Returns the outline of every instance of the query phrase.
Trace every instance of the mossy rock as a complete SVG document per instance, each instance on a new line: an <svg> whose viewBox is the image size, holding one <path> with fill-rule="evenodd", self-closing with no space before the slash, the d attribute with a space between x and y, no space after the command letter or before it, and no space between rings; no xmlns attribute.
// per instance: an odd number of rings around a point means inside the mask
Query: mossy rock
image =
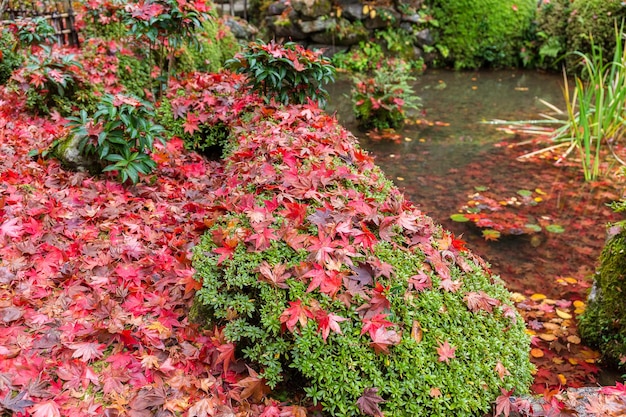
<svg viewBox="0 0 626 417"><path fill-rule="evenodd" d="M600 258L600 265L594 280L593 290L589 298L587 307L579 322L579 331L586 343L599 349L607 363L614 364L624 363L623 359L626 355L626 230L622 230L607 241Z"/></svg>
<svg viewBox="0 0 626 417"><path fill-rule="evenodd" d="M486 66L491 67L502 67L517 66L521 61L521 51L531 31L537 4L536 0L483 0L479 1L455 0L431 0L429 5L439 23L438 44L440 48L447 48L449 52L449 62L457 69L477 68Z"/></svg>
<svg viewBox="0 0 626 417"><path fill-rule="evenodd" d="M612 59L615 45L615 26L619 27L626 16L626 7L622 0L574 0L570 7L571 11L566 32L568 41L567 48L569 52L577 51L587 55L591 54L592 50L591 46L592 42L602 49L604 57L608 60ZM581 58L577 56L570 56L567 61L569 68L574 68Z"/></svg>
<svg viewBox="0 0 626 417"><path fill-rule="evenodd" d="M197 293L196 318L209 326L223 326L225 340L237 344L236 356L251 364L279 398L302 396L302 392L330 416L354 416L381 411L386 416L472 416L486 413L503 388L523 395L532 379L529 358L529 338L501 280L490 274L485 263L408 201L356 143L354 138L331 117L312 106L258 109L243 124L231 126L235 147L223 162L226 181L205 222L210 227L194 251L194 266L204 287Z"/></svg>

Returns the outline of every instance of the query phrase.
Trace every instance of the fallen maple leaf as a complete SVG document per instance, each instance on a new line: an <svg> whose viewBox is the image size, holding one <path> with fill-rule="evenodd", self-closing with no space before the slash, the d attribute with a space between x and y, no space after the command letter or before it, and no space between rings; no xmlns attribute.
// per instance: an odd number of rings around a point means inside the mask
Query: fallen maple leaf
<svg viewBox="0 0 626 417"><path fill-rule="evenodd" d="M388 347L399 344L401 340L401 336L394 330L388 330L383 327L379 327L376 331L369 346L373 347L376 353L383 353L388 354L389 352Z"/></svg>
<svg viewBox="0 0 626 417"><path fill-rule="evenodd" d="M56 402L52 400L47 401L39 403L34 405L30 410L32 417L60 417L60 411L58 406Z"/></svg>
<svg viewBox="0 0 626 417"><path fill-rule="evenodd" d="M362 413L367 415L379 417L384 416L378 405L379 403L384 402L383 398L377 394L379 388L366 388L361 396L357 400L357 406Z"/></svg>
<svg viewBox="0 0 626 417"><path fill-rule="evenodd" d="M102 357L105 346L104 344L99 344L91 342L84 342L82 343L75 343L68 345L74 352L72 355L73 358L78 358L83 361L86 362L97 358Z"/></svg>
<svg viewBox="0 0 626 417"><path fill-rule="evenodd" d="M304 306L302 306L302 302L299 300L289 303L290 307L284 310L280 317L280 322L286 324L287 329L293 333L295 326L299 321L301 327L305 326L307 322L307 318L313 318L313 314Z"/></svg>
<svg viewBox="0 0 626 417"><path fill-rule="evenodd" d="M502 388L501 389L502 394L496 398L496 404L495 417L498 417L503 414L506 417L510 415L512 407L511 397L513 390L508 391Z"/></svg>
<svg viewBox="0 0 626 417"><path fill-rule="evenodd" d="M28 399L23 399L27 392L26 391L22 391L12 398L12 393L9 389L4 399L0 400L0 405L4 410L8 410L17 413L24 413L26 408L31 406L35 403Z"/></svg>
<svg viewBox="0 0 626 417"><path fill-rule="evenodd" d="M259 377L257 373L252 369L246 366L248 370L250 376L247 377L239 381L239 382L235 385L244 389L239 396L243 400L251 397L253 401L258 402L266 396L270 391L270 389L267 385L264 379Z"/></svg>
<svg viewBox="0 0 626 417"><path fill-rule="evenodd" d="M18 218L14 218L6 221L0 226L0 238L5 236L15 238L21 237L22 231L22 225L17 223L21 220Z"/></svg>
<svg viewBox="0 0 626 417"><path fill-rule="evenodd" d="M436 349L439 356L438 361L443 362L449 363L449 360L455 358L455 353L456 347L452 347L446 340L443 344L439 343L439 347Z"/></svg>

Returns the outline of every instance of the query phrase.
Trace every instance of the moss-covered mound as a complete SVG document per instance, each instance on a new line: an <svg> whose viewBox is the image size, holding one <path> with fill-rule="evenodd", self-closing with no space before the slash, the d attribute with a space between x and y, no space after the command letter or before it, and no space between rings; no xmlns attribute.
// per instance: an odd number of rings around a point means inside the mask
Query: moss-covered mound
<svg viewBox="0 0 626 417"><path fill-rule="evenodd" d="M521 63L521 52L524 45L524 40L528 38L534 18L537 5L536 0L486 0L470 2L466 0L430 0L429 3L439 24L439 44L448 48L450 62L454 63L456 69L475 68L486 66L498 67L517 66Z"/></svg>
<svg viewBox="0 0 626 417"><path fill-rule="evenodd" d="M626 355L626 230L622 230L609 239L601 255L599 269L595 277L595 285L586 310L580 319L579 330L581 335L587 343L598 348L608 362L615 364L623 362Z"/></svg>
<svg viewBox="0 0 626 417"><path fill-rule="evenodd" d="M205 223L210 227L195 251L194 266L204 286L198 293L197 316L211 325L224 326L225 345L220 359L226 368L232 363L226 341L237 345L236 357L244 357L278 394L285 391L294 399L303 388L308 398L334 416L376 415L381 409L385 416L465 416L482 414L503 389L524 393L531 379L527 337L523 322L509 301L509 295L498 277L490 275L483 261L464 248L463 243L436 225L401 194L355 143L355 138L314 105L256 109L229 125L236 145L224 162L224 176L230 179L217 191L218 201ZM266 392L253 372L241 395L258 399Z"/></svg>
<svg viewBox="0 0 626 417"><path fill-rule="evenodd" d="M588 55L592 52L591 44L592 40L594 44L602 48L606 59L611 59L613 55L613 50L615 46L615 24L619 27L626 16L626 7L623 1L619 0L574 0L571 5L570 10L570 14L566 31L568 43L568 51L578 51ZM568 59L568 64L571 68L581 58L573 56Z"/></svg>

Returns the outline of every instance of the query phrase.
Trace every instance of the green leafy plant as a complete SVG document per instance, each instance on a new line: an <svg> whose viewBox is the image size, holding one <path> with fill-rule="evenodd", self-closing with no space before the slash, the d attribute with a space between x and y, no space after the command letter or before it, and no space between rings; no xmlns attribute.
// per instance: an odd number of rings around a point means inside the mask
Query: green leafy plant
<svg viewBox="0 0 626 417"><path fill-rule="evenodd" d="M22 47L26 46L37 45L53 42L56 38L56 31L46 18L42 17L33 17L35 18L23 19L19 19L12 23L10 26L16 35Z"/></svg>
<svg viewBox="0 0 626 417"><path fill-rule="evenodd" d="M264 97L268 104L272 99L280 103L287 104L291 103L304 104L309 100L314 101L323 106L328 94L323 86L334 81L335 69L329 60L323 56L321 51L311 51L293 42L281 44L272 41L268 43L258 41L250 43L246 49L227 62L226 65L237 72L247 75L249 86Z"/></svg>
<svg viewBox="0 0 626 417"><path fill-rule="evenodd" d="M76 58L75 54L66 54L44 45L38 53L30 55L24 66L14 73L11 83L13 87L23 92L26 96L26 103L28 108L36 112L46 114L53 108L59 110L61 114L66 115L70 114L78 107L88 108L93 102L92 88L85 79L82 65Z"/></svg>
<svg viewBox="0 0 626 417"><path fill-rule="evenodd" d="M354 48L347 52L341 52L334 55L332 59L333 64L338 68L344 69L356 73L366 73L373 70L375 68L385 59L385 55L383 51L382 46L374 42L368 41L360 41L357 48Z"/></svg>
<svg viewBox="0 0 626 417"><path fill-rule="evenodd" d="M154 113L153 107L149 103L130 96L106 94L101 100L95 113L90 117L85 110L81 111L79 116L68 118L72 136L78 139L78 151L88 156L93 155L99 159L104 166L103 171L116 171L122 183L129 180L133 183L138 183L140 174L148 174L156 167L156 163L149 154L153 149L154 141L158 140L165 144L164 138L160 135L163 130L162 126L153 123Z"/></svg>
<svg viewBox="0 0 626 417"><path fill-rule="evenodd" d="M353 110L360 125L365 128L376 128L380 129L401 127L404 123L407 109L415 110L419 108L420 99L414 92L409 83L415 79L410 73L410 68L405 62L389 60L386 65L382 65L373 77L369 76L358 76L354 78L354 86L351 93L351 97L353 104Z"/></svg>
<svg viewBox="0 0 626 417"><path fill-rule="evenodd" d="M4 85L11 76L14 71L22 65L24 59L22 55L16 50L17 46L17 40L13 32L6 28L3 28L0 33L0 85Z"/></svg>
<svg viewBox="0 0 626 417"><path fill-rule="evenodd" d="M160 69L160 75L158 79L158 92L159 96L166 87L169 79L175 69L177 51L184 46L185 42L194 40L196 32L202 29L203 23L210 18L209 13L210 7L206 1L188 2L182 2L175 0L147 0L140 3L130 3L125 6L124 22L128 25L130 35L139 40L146 41L149 47L149 52Z"/></svg>
<svg viewBox="0 0 626 417"><path fill-rule="evenodd" d="M468 7L468 2L464 0L434 0L430 3L434 16L439 21L438 36L438 43L447 48L450 54L446 62L453 64L455 69L478 68L483 66L498 67L518 65L521 59L520 53L526 38L530 35L537 5L537 0L485 0L472 3L472 7Z"/></svg>

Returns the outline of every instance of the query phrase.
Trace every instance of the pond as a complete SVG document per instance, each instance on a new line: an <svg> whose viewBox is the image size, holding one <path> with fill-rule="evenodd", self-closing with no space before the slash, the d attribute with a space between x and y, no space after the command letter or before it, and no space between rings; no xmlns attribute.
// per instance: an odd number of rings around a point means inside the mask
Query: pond
<svg viewBox="0 0 626 417"><path fill-rule="evenodd" d="M537 338L533 351L534 362L539 369L534 390L543 392L542 387L592 385L596 382L598 354L581 343L577 336L574 316L582 311L596 262L605 240L605 225L617 217L605 204L620 197L622 193L613 180L584 184L576 163L555 166L553 154L520 162L517 157L535 149L532 145L523 146L530 138L505 132L493 125L481 123L495 119L510 120L538 119L548 109L539 99L563 107L562 75L517 70L505 71L457 72L429 70L414 81L414 90L422 99L422 110L409 118L407 125L390 140L358 130L349 99L350 82L343 78L328 89L331 95L328 111L334 112L341 123L358 137L361 145L375 157L377 163L405 194L427 214L467 242L467 246L490 264L492 271L503 279L510 290L516 293L517 306ZM540 233L504 236L496 240L485 239L481 229L466 223L453 222L450 217L482 191L488 192L497 201L520 201L520 190L529 190L536 198L532 206L521 207L528 221L555 226L558 233L547 232L545 228ZM615 375L603 373L600 382L614 383Z"/></svg>

